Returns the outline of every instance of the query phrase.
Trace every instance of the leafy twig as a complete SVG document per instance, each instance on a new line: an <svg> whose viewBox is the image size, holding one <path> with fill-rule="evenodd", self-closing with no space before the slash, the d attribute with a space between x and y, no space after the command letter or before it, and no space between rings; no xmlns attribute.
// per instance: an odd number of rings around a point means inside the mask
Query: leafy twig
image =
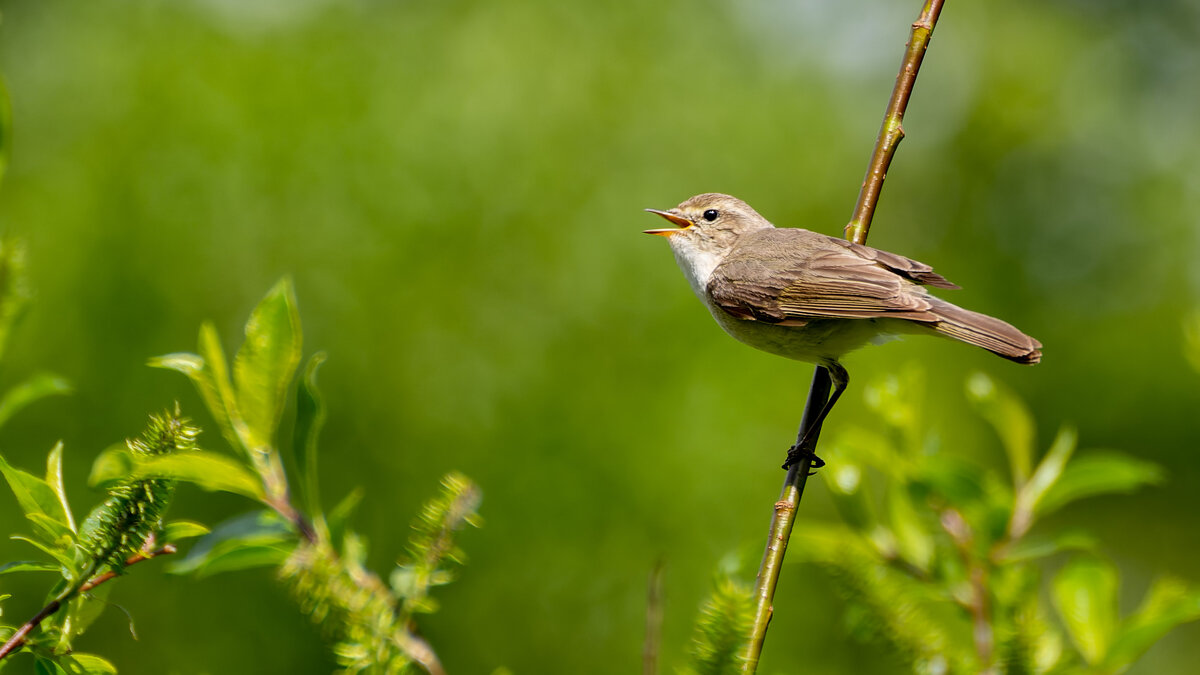
<svg viewBox="0 0 1200 675"><path fill-rule="evenodd" d="M846 227L846 238L864 245L888 168L903 134L902 120L921 64L944 0L926 0L920 15L912 25L912 32L856 205L852 219ZM742 673L755 673L772 612L772 602L787 543L790 537L795 515L810 470L812 454L808 454L791 466L785 479L780 498L775 505L767 545L756 582L755 595L757 603L753 628L742 666ZM804 438L814 416L828 398L831 384L827 369L818 366L815 370L798 438ZM819 426L811 434L814 449L820 430Z"/></svg>
<svg viewBox="0 0 1200 675"><path fill-rule="evenodd" d="M119 572L109 570L91 577L79 585L66 589L50 602L18 629L0 649L0 661L24 646L30 632L55 613L67 602L80 593L85 593L118 576ZM167 544L157 549L141 551L124 560L124 568L164 555L174 554L177 550L173 544Z"/></svg>

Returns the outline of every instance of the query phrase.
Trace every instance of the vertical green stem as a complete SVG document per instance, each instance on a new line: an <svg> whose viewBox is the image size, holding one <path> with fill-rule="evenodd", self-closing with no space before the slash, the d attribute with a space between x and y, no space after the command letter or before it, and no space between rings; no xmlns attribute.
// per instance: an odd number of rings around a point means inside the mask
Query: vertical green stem
<svg viewBox="0 0 1200 675"><path fill-rule="evenodd" d="M902 121L923 58L945 0L925 0L920 16L912 25L912 32L852 217L845 229L845 238L860 244L865 243L886 174L899 143L904 136ZM756 582L755 595L756 603L754 624L743 658L741 673L750 674L755 673L773 610L773 599L795 516L811 466L811 454L789 468L780 497L774 506L768 540ZM830 376L824 367L817 367L814 374L798 438L802 438L829 396L831 388ZM820 428L813 431L814 449Z"/></svg>
<svg viewBox="0 0 1200 675"><path fill-rule="evenodd" d="M940 14L944 0L926 0L920 15L912 25L912 31L900 71L897 78L858 198L852 218L845 228L845 238L864 245L869 230L887 172L900 141L904 138L903 117L934 28Z"/></svg>
<svg viewBox="0 0 1200 675"><path fill-rule="evenodd" d="M755 595L756 606L751 636L743 656L742 673L755 673L765 637L773 612L773 598L793 526L795 516L810 470L813 456L809 453L789 467L780 496L775 504L766 547L756 582ZM832 384L828 372L823 367L817 367L811 385L804 413L797 437L797 444L803 439L828 398ZM820 432L819 426L811 433L814 447Z"/></svg>

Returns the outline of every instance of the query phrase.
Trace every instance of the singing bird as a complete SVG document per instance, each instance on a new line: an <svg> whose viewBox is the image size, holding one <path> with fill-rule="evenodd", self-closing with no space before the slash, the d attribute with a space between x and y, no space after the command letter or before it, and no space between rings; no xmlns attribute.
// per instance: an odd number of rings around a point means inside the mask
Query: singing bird
<svg viewBox="0 0 1200 675"><path fill-rule="evenodd" d="M777 228L742 200L725 194L707 193L692 197L670 210L646 209L670 221L674 227L644 231L667 238L677 262L691 286L720 326L732 337L755 348L792 359L818 364L829 371L834 390L809 431L817 429L848 385L849 375L839 361L843 355L867 344L900 334L927 333L958 339L1020 364L1039 363L1042 344L1004 321L956 306L929 293L926 287L949 289L959 288L921 262L864 245L798 228ZM785 469L805 451L808 435L790 449Z"/></svg>

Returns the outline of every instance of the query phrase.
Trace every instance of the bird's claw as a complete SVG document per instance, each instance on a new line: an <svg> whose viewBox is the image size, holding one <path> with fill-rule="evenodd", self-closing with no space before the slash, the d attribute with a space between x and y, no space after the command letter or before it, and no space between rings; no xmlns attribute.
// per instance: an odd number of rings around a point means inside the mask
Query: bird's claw
<svg viewBox="0 0 1200 675"><path fill-rule="evenodd" d="M811 457L810 468L815 470L824 467L826 463L810 449L806 448L800 443L789 448L785 463L781 467L786 470L806 456ZM816 471L809 471L808 476L814 475Z"/></svg>

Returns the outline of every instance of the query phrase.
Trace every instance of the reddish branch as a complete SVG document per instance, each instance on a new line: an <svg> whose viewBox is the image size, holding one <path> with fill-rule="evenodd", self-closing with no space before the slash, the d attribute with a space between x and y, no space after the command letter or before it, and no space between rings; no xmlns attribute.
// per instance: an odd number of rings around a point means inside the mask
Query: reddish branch
<svg viewBox="0 0 1200 675"><path fill-rule="evenodd" d="M68 589L49 603L18 629L0 649L0 661L26 645L28 634L43 621L54 614L67 602L77 594L87 592L119 575L117 571L110 570L92 577L77 587ZM123 568L160 556L172 554L178 551L173 544L167 544L158 549L140 552L126 559Z"/></svg>

